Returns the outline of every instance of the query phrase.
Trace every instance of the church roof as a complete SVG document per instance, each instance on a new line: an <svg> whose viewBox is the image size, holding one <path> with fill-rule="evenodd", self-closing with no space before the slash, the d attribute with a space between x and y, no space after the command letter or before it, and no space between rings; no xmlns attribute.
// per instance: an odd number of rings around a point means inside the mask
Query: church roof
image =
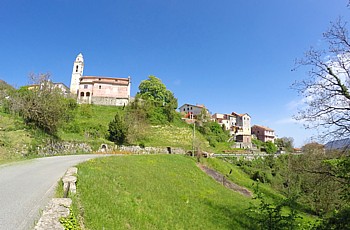
<svg viewBox="0 0 350 230"><path fill-rule="evenodd" d="M113 78L102 76L84 76L80 78L81 81L86 80L87 80L90 82L97 83L101 83L117 85L129 85L130 83L130 77L128 78ZM86 83L85 81L84 83Z"/></svg>

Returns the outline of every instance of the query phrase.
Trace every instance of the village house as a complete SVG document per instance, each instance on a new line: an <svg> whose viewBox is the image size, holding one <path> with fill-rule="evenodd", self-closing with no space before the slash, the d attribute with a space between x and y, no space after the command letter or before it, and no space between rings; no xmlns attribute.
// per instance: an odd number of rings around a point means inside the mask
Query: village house
<svg viewBox="0 0 350 230"><path fill-rule="evenodd" d="M231 136L233 137L236 142L240 142L238 147L248 147L248 149L251 145L251 119L250 115L246 113L244 114L240 114L233 112L230 114L225 114L215 113L212 117L212 119L229 131Z"/></svg>
<svg viewBox="0 0 350 230"><path fill-rule="evenodd" d="M216 114L212 115L212 119L220 125L226 130L230 131L230 135L233 135L234 133L234 126L235 126L237 122L236 121L236 116L235 116L231 114L227 114L215 113Z"/></svg>
<svg viewBox="0 0 350 230"><path fill-rule="evenodd" d="M54 83L50 81L47 81L48 85L49 83L51 87L49 88L54 89L59 89L62 93L62 94L66 96L66 95L70 94L70 89L63 83ZM36 84L31 84L33 85L29 85L26 87L30 90L35 89L40 89L38 88L42 89L42 85Z"/></svg>
<svg viewBox="0 0 350 230"><path fill-rule="evenodd" d="M184 118L189 119L196 119L197 116L201 114L203 110L204 110L206 114L210 116L210 114L207 108L203 105L198 105L200 104L195 105L187 104L183 104L179 109L180 113L182 114Z"/></svg>
<svg viewBox="0 0 350 230"><path fill-rule="evenodd" d="M77 97L77 102L83 104L111 105L116 106L123 106L128 104L130 100L130 95L131 81L130 77L126 78L113 78L102 76L83 76L84 62L83 55L80 53L76 58L74 62L71 80L70 89L71 93Z"/></svg>
<svg viewBox="0 0 350 230"><path fill-rule="evenodd" d="M253 125L251 129L252 130L252 134L256 136L258 140L265 142L270 141L273 143L274 143L275 138L275 134L273 129L266 127L257 125Z"/></svg>

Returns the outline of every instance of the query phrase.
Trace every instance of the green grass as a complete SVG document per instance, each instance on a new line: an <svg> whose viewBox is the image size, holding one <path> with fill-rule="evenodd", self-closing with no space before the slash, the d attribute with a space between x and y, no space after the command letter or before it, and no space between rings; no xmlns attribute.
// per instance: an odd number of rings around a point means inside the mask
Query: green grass
<svg viewBox="0 0 350 230"><path fill-rule="evenodd" d="M253 192L257 182L252 180L246 173L242 171L239 167L219 158L208 158L206 159L202 159L203 163L209 167L214 169L219 172L227 176L229 180L237 184L247 188ZM285 197L281 194L275 190L268 184L259 183L259 189L265 196L267 201L271 203L277 203L283 200ZM302 213L307 210L301 203L298 210L301 214L304 223L311 221L311 222L315 221L315 217L306 213ZM228 175L231 169L232 173Z"/></svg>
<svg viewBox="0 0 350 230"><path fill-rule="evenodd" d="M0 113L0 164L6 163L17 160L23 159L22 152L26 152L25 151L29 145L30 146L34 138L31 132L25 128L24 122L14 116L1 112Z"/></svg>
<svg viewBox="0 0 350 230"><path fill-rule="evenodd" d="M232 168L232 173L228 176L229 180L239 185L243 186L247 188L251 191L254 191L254 187L256 183L256 182L249 178L249 176L245 173L237 166L233 165L218 158L210 158L206 159L201 160L209 167L214 169L219 172L220 172L225 175L229 174L229 173ZM260 187L260 191L265 194L270 201L278 201L283 199L284 197L269 186L270 185L264 184L260 184L259 187Z"/></svg>
<svg viewBox="0 0 350 230"><path fill-rule="evenodd" d="M245 213L251 199L225 188L204 173L195 165L195 161L188 157L177 155L141 155L137 156L110 157L91 160L78 166L78 199L83 208L83 215L85 226L89 229L251 229L251 222Z"/></svg>
<svg viewBox="0 0 350 230"><path fill-rule="evenodd" d="M146 137L144 141L145 146L152 146L167 147L165 146L180 147L188 150L192 149L193 137L193 130L189 126L159 125L157 126L151 126L147 133ZM202 135L196 131L195 138L197 145L200 144L202 149L208 149L209 147L208 143Z"/></svg>

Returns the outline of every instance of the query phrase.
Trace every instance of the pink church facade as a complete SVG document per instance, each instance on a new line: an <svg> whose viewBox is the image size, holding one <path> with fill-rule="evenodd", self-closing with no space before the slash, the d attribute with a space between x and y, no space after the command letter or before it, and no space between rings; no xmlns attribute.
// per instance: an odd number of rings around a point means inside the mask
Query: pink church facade
<svg viewBox="0 0 350 230"><path fill-rule="evenodd" d="M72 94L76 95L78 103L83 104L111 105L116 106L123 106L128 104L130 100L130 95L131 81L130 77L126 78L113 78L101 76L83 76L84 60L82 54L79 54L74 62L70 89Z"/></svg>
<svg viewBox="0 0 350 230"><path fill-rule="evenodd" d="M80 80L78 91L78 102L81 103L93 104L104 105L112 105L119 106L128 105L130 98L130 78L111 78L96 76L82 76Z"/></svg>

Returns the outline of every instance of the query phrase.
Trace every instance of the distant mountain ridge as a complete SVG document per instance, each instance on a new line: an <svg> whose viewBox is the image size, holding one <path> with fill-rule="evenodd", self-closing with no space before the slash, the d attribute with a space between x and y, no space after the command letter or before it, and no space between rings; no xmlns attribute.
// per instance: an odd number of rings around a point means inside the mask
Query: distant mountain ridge
<svg viewBox="0 0 350 230"><path fill-rule="evenodd" d="M337 140L328 142L329 143L325 144L325 148L330 150L333 149L350 149L350 138L346 138L346 139Z"/></svg>

